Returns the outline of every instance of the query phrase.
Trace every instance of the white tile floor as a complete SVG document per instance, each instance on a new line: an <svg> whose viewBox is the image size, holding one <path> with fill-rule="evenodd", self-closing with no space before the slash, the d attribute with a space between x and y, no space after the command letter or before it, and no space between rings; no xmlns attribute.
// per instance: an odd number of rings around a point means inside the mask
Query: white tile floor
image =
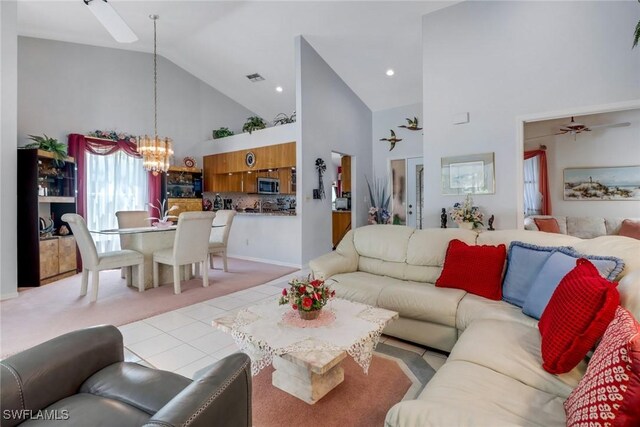
<svg viewBox="0 0 640 427"><path fill-rule="evenodd" d="M125 360L131 361L173 372L192 378L197 371L239 350L231 336L215 329L211 325L211 320L222 315L268 300L277 301L285 283L291 277L308 274L300 271L263 285L199 303L119 327L124 337L125 351ZM436 370L445 363L446 357L439 353L430 351L422 347L392 338L383 336L382 342L415 352L420 355Z"/></svg>

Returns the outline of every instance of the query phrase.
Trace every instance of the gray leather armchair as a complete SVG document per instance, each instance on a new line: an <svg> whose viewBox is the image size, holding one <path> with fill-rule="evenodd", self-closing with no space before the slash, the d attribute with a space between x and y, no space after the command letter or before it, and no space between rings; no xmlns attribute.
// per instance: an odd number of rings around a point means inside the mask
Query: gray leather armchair
<svg viewBox="0 0 640 427"><path fill-rule="evenodd" d="M1 427L41 425L88 426L194 426L251 426L251 374L249 357L242 353L236 353L217 362L193 381L173 373L149 368L136 363L124 362L122 334L113 326L99 326L68 333L0 361L1 409Z"/></svg>

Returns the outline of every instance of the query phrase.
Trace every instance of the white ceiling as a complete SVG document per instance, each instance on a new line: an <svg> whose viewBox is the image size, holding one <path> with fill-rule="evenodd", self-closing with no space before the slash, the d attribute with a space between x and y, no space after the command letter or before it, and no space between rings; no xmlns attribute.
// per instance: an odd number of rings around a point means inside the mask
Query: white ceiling
<svg viewBox="0 0 640 427"><path fill-rule="evenodd" d="M18 31L20 35L147 52L153 51L153 26L148 14L158 14L158 53L268 120L281 112L291 113L295 108L295 74L294 37L301 34L373 111L422 102L422 75L421 20L422 15L455 3L435 1L297 1L283 2L261 1L136 1L108 0L140 39L133 44L120 44L114 41L81 0L18 0ZM257 72L267 79L253 84L244 76ZM396 71L392 79L384 74L389 67ZM284 92L276 93L275 86L283 86Z"/></svg>

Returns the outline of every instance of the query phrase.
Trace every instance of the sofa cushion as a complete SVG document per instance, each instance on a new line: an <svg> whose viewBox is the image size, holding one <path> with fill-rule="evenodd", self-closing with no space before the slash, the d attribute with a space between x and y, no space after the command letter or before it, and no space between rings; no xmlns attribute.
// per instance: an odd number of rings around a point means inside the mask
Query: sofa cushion
<svg viewBox="0 0 640 427"><path fill-rule="evenodd" d="M557 247L541 246L529 244L522 242L515 241L510 244L508 255L508 262L502 287L503 299L512 304L522 307L533 283L542 267L551 254L557 250Z"/></svg>
<svg viewBox="0 0 640 427"><path fill-rule="evenodd" d="M497 230L495 231L479 233L477 241L477 245L491 245L504 244L508 247L512 241L519 241L532 244L544 246L573 246L582 239L563 234L547 233L537 231L515 230Z"/></svg>
<svg viewBox="0 0 640 427"><path fill-rule="evenodd" d="M535 219L555 219L558 224L559 228L561 234L567 234L567 224L566 226L567 216L535 215L533 216L529 216L524 219L524 229L532 231L540 231L536 224Z"/></svg>
<svg viewBox="0 0 640 427"><path fill-rule="evenodd" d="M516 322L497 320L479 320L472 323L460 336L449 356L448 361L464 361L477 364L515 379L529 386L565 399L578 384L586 369L586 362L581 363L577 368L563 375L553 375L545 371L541 366L542 360L540 348L541 342L540 334L537 328Z"/></svg>
<svg viewBox="0 0 640 427"><path fill-rule="evenodd" d="M443 229L432 229L416 230L411 236L408 243L407 256L406 262L410 265L421 266L434 266L441 267L443 266L449 242L454 239L462 241L469 245L475 245L477 233L473 231L456 228L452 228Z"/></svg>
<svg viewBox="0 0 640 427"><path fill-rule="evenodd" d="M519 307L508 303L504 301L496 301L487 299L473 294L467 293L459 302L456 314L456 326L459 331L464 331L469 325L478 320L487 319L518 322L530 326L537 326L538 320L524 314Z"/></svg>
<svg viewBox="0 0 640 427"><path fill-rule="evenodd" d="M608 325L611 321L619 304L619 295L614 284L601 277L595 266L586 259L579 259L575 268L564 277L550 299L549 303L542 316L538 325L542 339L541 346L544 369L551 373L558 374L567 372L577 365L602 336Z"/></svg>
<svg viewBox="0 0 640 427"><path fill-rule="evenodd" d="M436 288L433 284L405 281L391 280L391 285L382 289L379 295L377 303L379 307L398 312L401 317L425 321L455 327L456 321L456 313L459 302L467 292L457 289Z"/></svg>
<svg viewBox="0 0 640 427"><path fill-rule="evenodd" d="M408 243L410 236L415 232L413 228L404 226L371 225L354 229L353 241L357 252L361 256L387 261L404 263L406 259Z"/></svg>
<svg viewBox="0 0 640 427"><path fill-rule="evenodd" d="M600 344L594 353L586 373L579 385L571 394L565 403L568 426L573 427L584 425L601 425L624 426L640 425L640 325L625 309L618 307L614 319L608 327ZM597 400L590 400L593 395L598 396Z"/></svg>
<svg viewBox="0 0 640 427"><path fill-rule="evenodd" d="M622 223L619 230L619 235L621 236L630 237L636 239L640 239L640 221L636 221L628 219L625 219Z"/></svg>
<svg viewBox="0 0 640 427"><path fill-rule="evenodd" d="M358 272L338 274L330 277L337 282L330 285L335 291L337 297L374 306L377 305L378 298L382 290L398 280L365 272L358 271Z"/></svg>
<svg viewBox="0 0 640 427"><path fill-rule="evenodd" d="M567 233L570 235L581 238L586 239L602 236L607 234L604 217L567 217Z"/></svg>
<svg viewBox="0 0 640 427"><path fill-rule="evenodd" d="M107 426L141 426L149 420L150 415L134 407L116 400L84 393L79 393L58 401L43 409L50 414L57 414L57 416L66 418L56 422L33 419L22 423L21 426L29 426L58 425L68 427Z"/></svg>
<svg viewBox="0 0 640 427"><path fill-rule="evenodd" d="M502 275L506 254L506 248L503 244L496 246L485 245L477 246L471 246L455 238L449 244L442 273L435 283L437 287L457 288L465 290L471 293L495 300L502 299L501 284Z"/></svg>
<svg viewBox="0 0 640 427"><path fill-rule="evenodd" d="M577 260L583 256L574 250L563 248L558 248L547 260L540 271L533 284L523 306L523 312L528 315L533 317L539 319L547 305L553 293L564 276L575 267ZM584 256L590 260L598 269L601 275L610 280L614 279L624 267L624 262L620 259L615 257L593 256Z"/></svg>
<svg viewBox="0 0 640 427"><path fill-rule="evenodd" d="M593 239L581 240L572 245L579 253L590 255L607 256L612 256L622 259L624 263L624 268L617 277L609 280L621 280L627 273L640 269L640 240L622 236L602 236Z"/></svg>
<svg viewBox="0 0 640 427"><path fill-rule="evenodd" d="M534 221L539 231L550 233L560 233L560 230L558 222L555 218L534 218Z"/></svg>
<svg viewBox="0 0 640 427"><path fill-rule="evenodd" d="M453 426L516 426L527 427L531 426L560 427L565 425L565 416L562 398L526 385L515 379L477 364L463 361L450 361L441 367L427 385L417 400L401 402L393 406L387 414L385 426L419 426L430 427Z"/></svg>

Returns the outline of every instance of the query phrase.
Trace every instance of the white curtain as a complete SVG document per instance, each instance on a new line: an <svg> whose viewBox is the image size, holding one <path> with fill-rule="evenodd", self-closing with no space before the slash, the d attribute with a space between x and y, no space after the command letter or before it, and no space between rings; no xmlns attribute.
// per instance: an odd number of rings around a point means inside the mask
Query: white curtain
<svg viewBox="0 0 640 427"><path fill-rule="evenodd" d="M117 228L116 212L122 210L147 210L146 204L148 200L148 176L147 171L143 169L142 160L128 155L121 150L114 154L103 156L86 153L86 169L87 205L86 220L89 230L100 230ZM111 251L120 249L119 236L112 235L93 234L98 252Z"/></svg>
<svg viewBox="0 0 640 427"><path fill-rule="evenodd" d="M525 216L538 215L542 213L542 196L539 190L539 181L540 177L539 170L539 161L538 157L533 157L524 161L524 206Z"/></svg>

